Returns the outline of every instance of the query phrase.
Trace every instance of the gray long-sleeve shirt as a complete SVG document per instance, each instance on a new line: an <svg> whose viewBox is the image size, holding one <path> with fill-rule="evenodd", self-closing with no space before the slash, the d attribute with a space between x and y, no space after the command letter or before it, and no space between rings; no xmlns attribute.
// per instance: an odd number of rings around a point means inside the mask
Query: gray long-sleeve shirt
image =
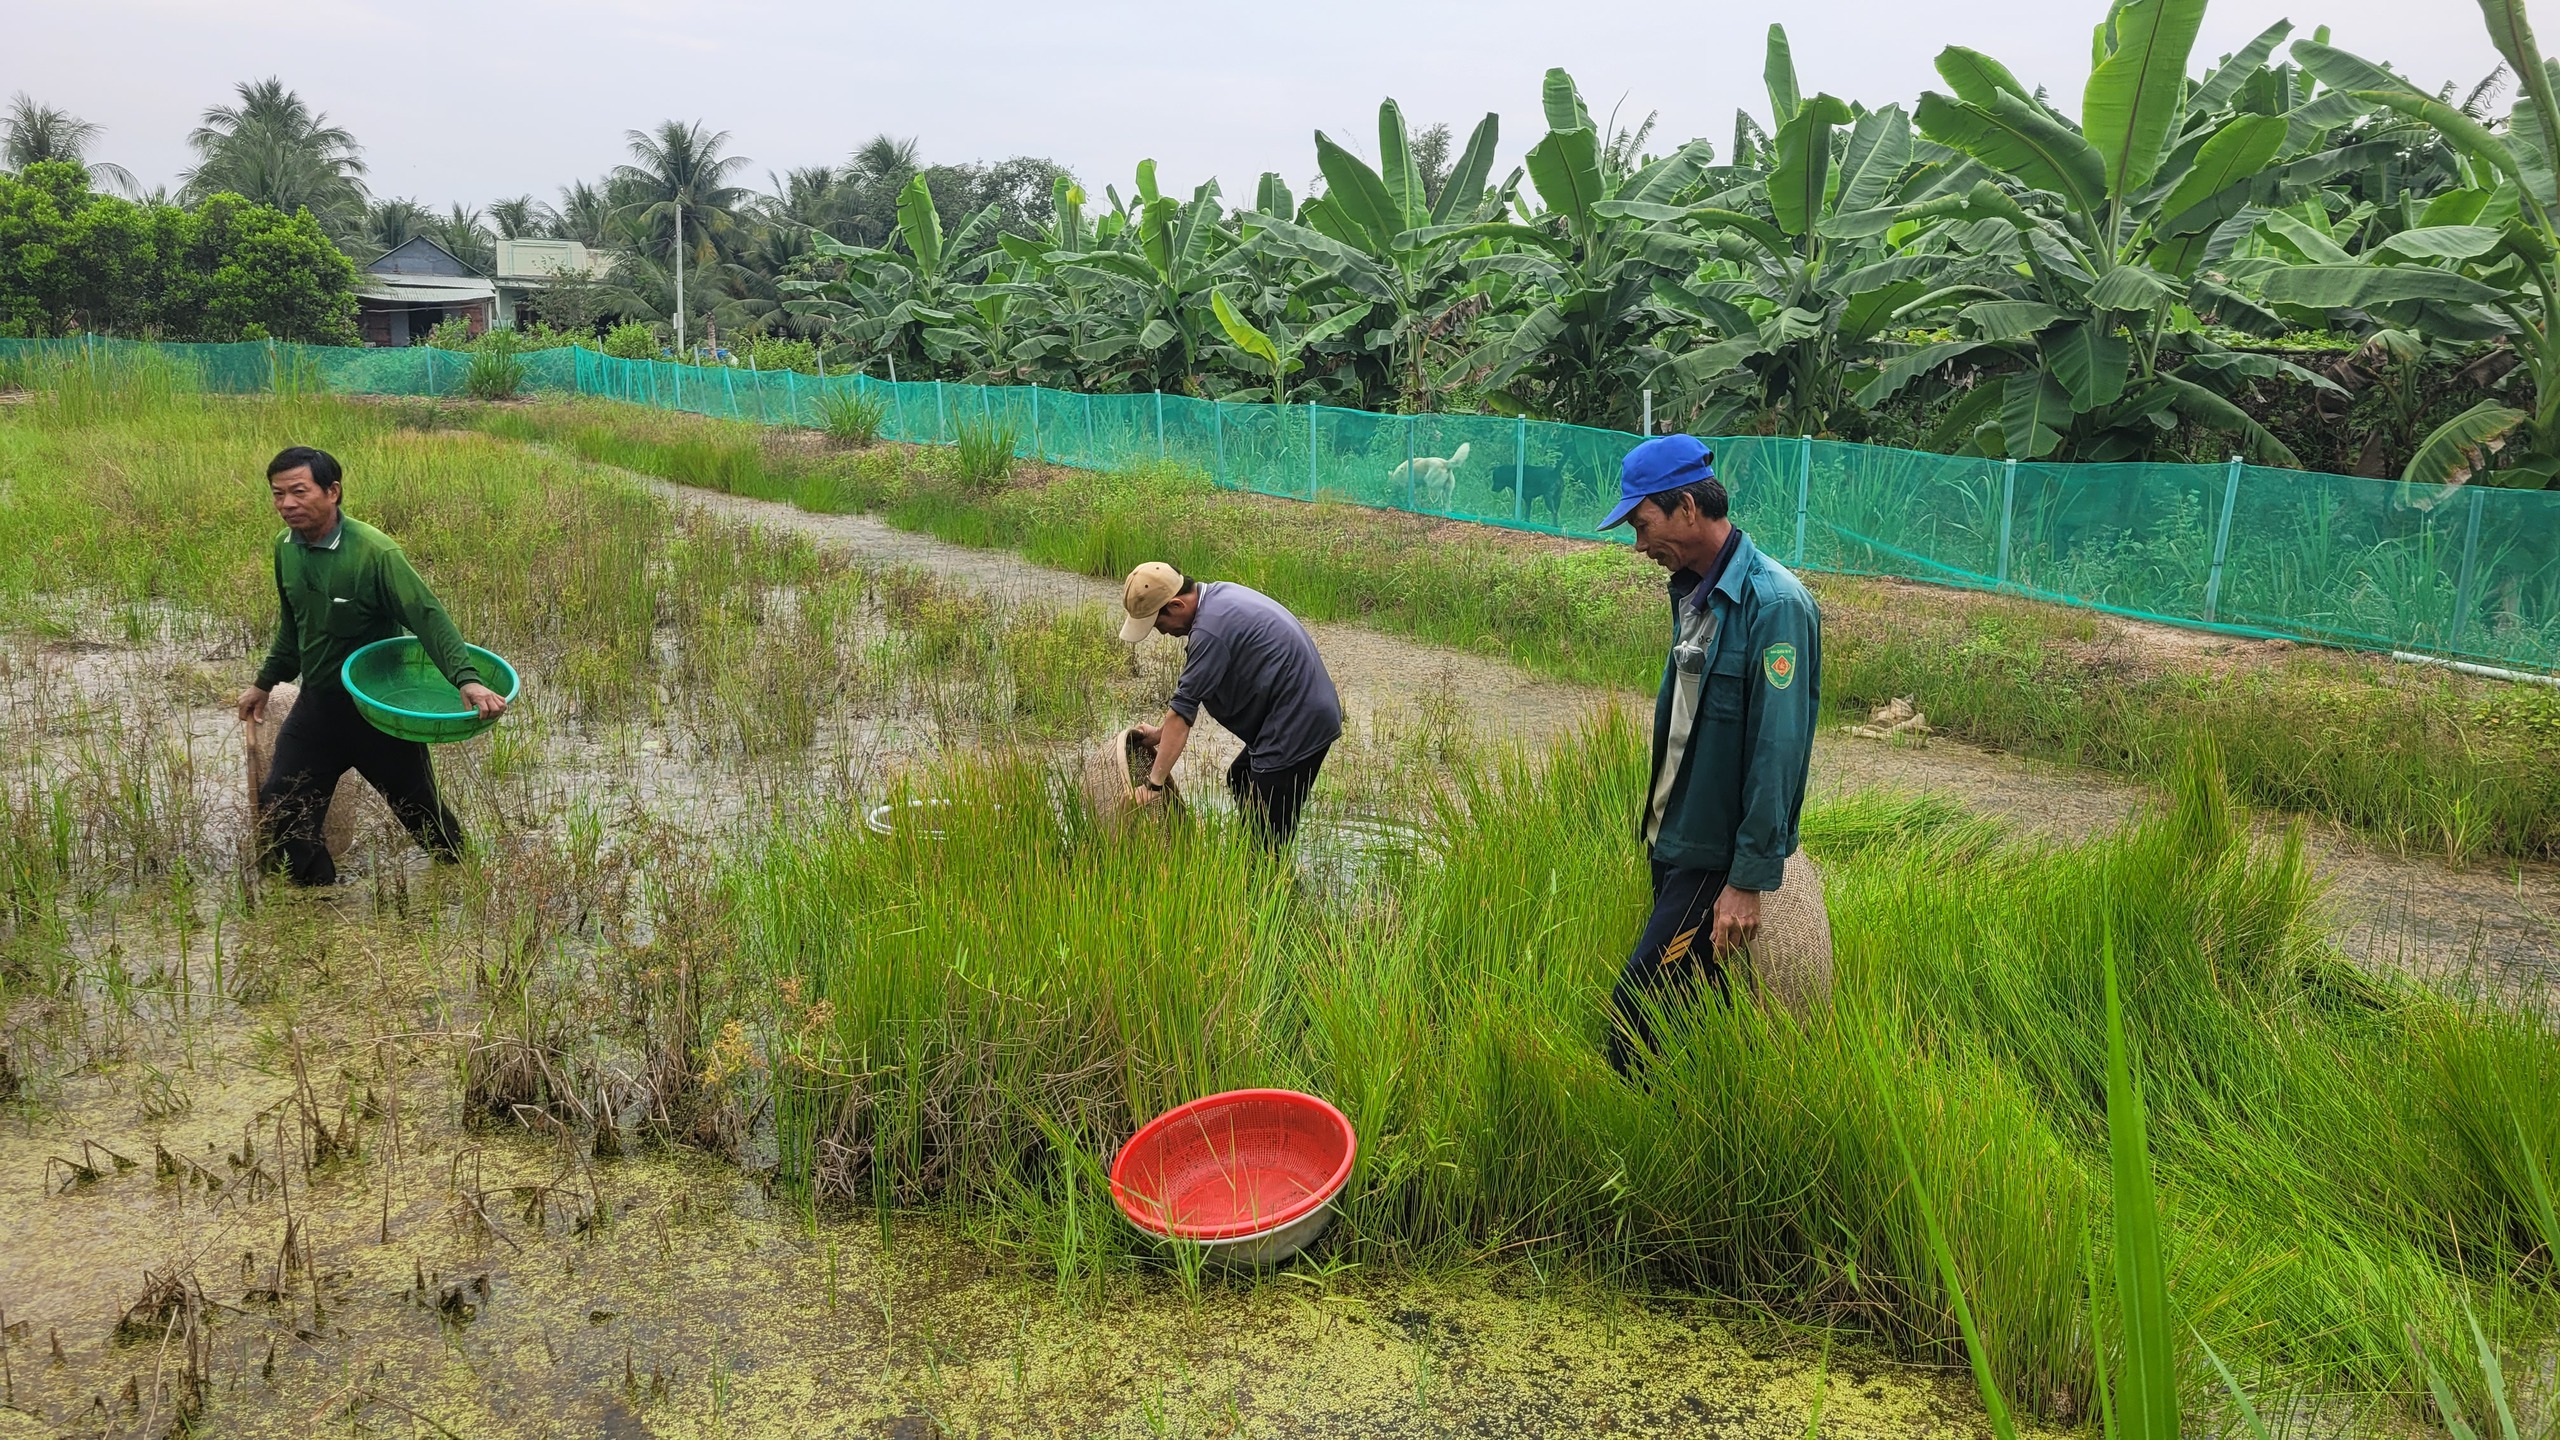
<svg viewBox="0 0 2560 1440"><path fill-rule="evenodd" d="M1169 708L1192 724L1202 709L1245 742L1248 768L1257 772L1285 771L1315 756L1340 736L1343 717L1337 692L1309 634L1295 616L1277 602L1245 586L1229 582L1203 582L1199 587L1199 609L1188 639L1187 659Z"/></svg>

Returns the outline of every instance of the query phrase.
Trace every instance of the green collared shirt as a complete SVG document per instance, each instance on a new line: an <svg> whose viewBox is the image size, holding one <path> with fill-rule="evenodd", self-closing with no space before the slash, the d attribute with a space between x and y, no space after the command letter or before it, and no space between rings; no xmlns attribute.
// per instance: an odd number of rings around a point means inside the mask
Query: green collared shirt
<svg viewBox="0 0 2560 1440"><path fill-rule="evenodd" d="M374 527L343 515L336 530L322 542L306 543L288 529L273 546L273 567L279 601L279 622L256 684L263 689L298 677L307 690L341 686L340 669L347 657L364 645L408 633L418 636L436 667L456 686L480 681L454 622L393 540Z"/></svg>
<svg viewBox="0 0 2560 1440"><path fill-rule="evenodd" d="M1733 552L1712 587L1685 571L1670 582L1675 641L1658 699L1651 778L1641 830L1655 860L1678 867L1722 871L1736 889L1763 891L1779 888L1785 858L1795 850L1818 708L1821 622L1815 601L1797 578L1737 531Z"/></svg>

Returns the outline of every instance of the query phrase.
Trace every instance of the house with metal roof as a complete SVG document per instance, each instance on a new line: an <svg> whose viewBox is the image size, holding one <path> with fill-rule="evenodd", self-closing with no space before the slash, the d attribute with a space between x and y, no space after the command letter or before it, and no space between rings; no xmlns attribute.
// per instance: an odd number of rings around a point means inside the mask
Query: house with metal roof
<svg viewBox="0 0 2560 1440"><path fill-rule="evenodd" d="M455 318L464 319L475 336L497 321L499 299L496 284L423 235L405 242L364 267L358 277L359 326L366 345L403 346L423 342L436 325Z"/></svg>

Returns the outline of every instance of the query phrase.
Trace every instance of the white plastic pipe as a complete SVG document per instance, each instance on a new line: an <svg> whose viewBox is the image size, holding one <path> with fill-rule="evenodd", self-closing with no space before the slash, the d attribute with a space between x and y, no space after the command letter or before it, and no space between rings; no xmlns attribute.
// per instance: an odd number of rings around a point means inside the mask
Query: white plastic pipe
<svg viewBox="0 0 2560 1440"><path fill-rule="evenodd" d="M2399 662L2448 668L2462 673L2510 682L2534 683L2547 686L2560 687L2560 676L2495 667L2407 651L2392 651L2389 657Z"/></svg>

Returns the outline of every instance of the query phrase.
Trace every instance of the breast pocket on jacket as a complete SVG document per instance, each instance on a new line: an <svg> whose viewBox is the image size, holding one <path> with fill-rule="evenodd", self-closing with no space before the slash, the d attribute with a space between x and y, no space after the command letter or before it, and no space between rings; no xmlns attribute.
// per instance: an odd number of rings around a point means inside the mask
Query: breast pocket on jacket
<svg viewBox="0 0 2560 1440"><path fill-rule="evenodd" d="M366 623L361 606L354 597L333 595L325 597L327 608L325 629L332 638L351 639L360 637L365 631Z"/></svg>
<svg viewBox="0 0 2560 1440"><path fill-rule="evenodd" d="M1749 668L1750 656L1742 645L1727 644L1712 657L1705 677L1702 700L1702 713L1711 720L1739 720L1744 712L1750 678Z"/></svg>

